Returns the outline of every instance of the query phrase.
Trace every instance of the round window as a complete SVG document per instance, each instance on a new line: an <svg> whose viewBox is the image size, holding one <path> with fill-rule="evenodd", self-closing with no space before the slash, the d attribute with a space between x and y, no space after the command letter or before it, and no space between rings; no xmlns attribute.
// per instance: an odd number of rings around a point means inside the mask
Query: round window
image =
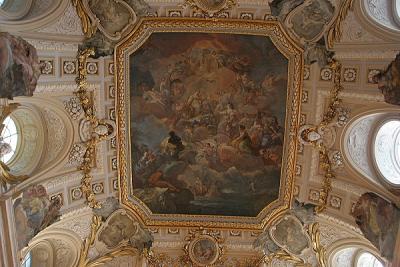
<svg viewBox="0 0 400 267"><path fill-rule="evenodd" d="M375 163L379 172L384 179L392 185L396 186L400 186L400 120L388 120L377 129L373 150Z"/></svg>
<svg viewBox="0 0 400 267"><path fill-rule="evenodd" d="M14 121L11 117L7 117L4 121L3 123L3 127L1 131L0 140L0 160L5 163L8 163L13 157L14 156L17 149L19 139L19 135L17 127Z"/></svg>
<svg viewBox="0 0 400 267"><path fill-rule="evenodd" d="M368 252L362 252L358 258L357 260L356 267L384 267L384 266L375 256Z"/></svg>

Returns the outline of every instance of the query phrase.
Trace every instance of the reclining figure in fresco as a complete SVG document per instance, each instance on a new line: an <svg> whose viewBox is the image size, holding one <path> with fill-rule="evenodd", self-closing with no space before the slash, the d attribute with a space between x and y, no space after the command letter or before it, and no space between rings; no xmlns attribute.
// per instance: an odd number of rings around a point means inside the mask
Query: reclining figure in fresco
<svg viewBox="0 0 400 267"><path fill-rule="evenodd" d="M32 96L37 84L37 81L40 75L40 67L38 57L35 48L27 42L21 38L13 36L7 33L0 33L0 98L5 98L12 99L17 96Z"/></svg>
<svg viewBox="0 0 400 267"><path fill-rule="evenodd" d="M376 83L378 83L378 87L381 91L384 96L385 102L391 104L396 105L400 105L400 52L396 57L394 61L392 61L385 71L378 74L373 78Z"/></svg>

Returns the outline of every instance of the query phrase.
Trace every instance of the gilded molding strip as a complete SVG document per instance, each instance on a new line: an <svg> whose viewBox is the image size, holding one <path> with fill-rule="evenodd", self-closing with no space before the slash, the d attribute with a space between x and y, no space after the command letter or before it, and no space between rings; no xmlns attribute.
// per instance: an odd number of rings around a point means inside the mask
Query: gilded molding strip
<svg viewBox="0 0 400 267"><path fill-rule="evenodd" d="M258 21L218 20L209 20L190 18L146 18L116 47L114 55L116 70L116 82L115 86L117 90L116 106L117 120L117 139L119 143L118 156L119 197L122 204L147 226L171 226L175 227L182 226L239 229L259 230L264 228L272 221L286 210L290 208L290 204L293 198L292 190L294 182L294 175L296 159L297 133L299 125L300 101L302 87L303 57L303 51L286 33L278 21ZM202 216L196 215L176 214L172 215L166 214L150 214L139 202L135 203L130 199L129 181L130 177L128 157L129 151L126 146L128 142L129 122L125 121L127 109L126 92L126 53L140 47L146 38L153 32L177 32L199 32L237 34L252 34L270 37L280 52L290 58L290 69L288 75L289 79L291 104L287 104L287 129L286 158L283 164L286 172L281 187L279 202L275 201L253 218L235 216L225 216L223 221L219 216L210 215Z"/></svg>
<svg viewBox="0 0 400 267"><path fill-rule="evenodd" d="M274 259L276 259L282 261L293 263L295 267L311 267L311 265L306 263L304 260L298 257L291 255L286 252L282 250L276 252L264 257L262 261L263 262L266 264L271 264Z"/></svg>
<svg viewBox="0 0 400 267"><path fill-rule="evenodd" d="M311 239L312 244L312 248L315 253L320 267L324 267L328 266L326 260L326 249L322 246L320 242L320 238L319 223L315 222L317 223L310 224L307 231Z"/></svg>
<svg viewBox="0 0 400 267"><path fill-rule="evenodd" d="M93 23L91 19L85 10L83 2L83 0L71 0L73 5L76 9L76 11L81 21L82 30L86 37L89 38L93 36L97 30L97 28Z"/></svg>
<svg viewBox="0 0 400 267"><path fill-rule="evenodd" d="M91 169L95 166L96 156L96 148L98 143L108 138L108 134L100 135L96 133L95 128L100 125L106 125L107 123L103 120L97 118L95 114L95 108L92 94L87 91L87 83L86 78L87 74L86 69L87 58L95 54L93 47L79 52L77 56L78 62L78 74L76 81L78 88L74 93L79 99L85 115L85 118L91 123L92 129L91 139L85 142L86 150L83 157L83 163L77 168L83 172L83 176L81 182L81 188L86 198L88 205L92 208L99 208L101 205L95 198L92 188L92 180Z"/></svg>
<svg viewBox="0 0 400 267"><path fill-rule="evenodd" d="M340 41L342 34L342 29L343 23L349 11L353 10L353 6L354 0L344 0L341 5L340 8L339 13L334 22L329 29L327 35L327 44L328 48L332 49L335 41L338 42Z"/></svg>
<svg viewBox="0 0 400 267"><path fill-rule="evenodd" d="M0 182L3 187L6 187L6 184L17 184L29 178L29 176L25 175L21 175L19 176L11 174L9 168L4 162L0 161Z"/></svg>
<svg viewBox="0 0 400 267"><path fill-rule="evenodd" d="M319 203L315 210L318 214L322 212L326 209L329 193L332 191L331 180L335 178L335 175L332 169L332 165L329 158L328 154L328 150L323 142L317 143L313 143L319 151L320 163L320 167L325 171L324 175L323 186L320 193ZM334 72L334 86L331 91L330 100L327 111L324 113L323 118L318 127L324 127L328 125L337 115L337 111L341 101L339 97L339 93L343 90L343 86L341 84L341 74L342 64L335 60L331 60L330 66Z"/></svg>

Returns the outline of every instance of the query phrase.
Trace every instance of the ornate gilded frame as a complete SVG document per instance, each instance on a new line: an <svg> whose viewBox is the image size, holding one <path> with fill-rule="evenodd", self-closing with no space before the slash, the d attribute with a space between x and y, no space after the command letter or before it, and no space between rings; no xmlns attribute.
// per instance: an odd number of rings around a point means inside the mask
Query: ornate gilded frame
<svg viewBox="0 0 400 267"><path fill-rule="evenodd" d="M143 18L133 30L116 46L114 56L116 67L115 77L117 124L117 139L118 147L117 151L119 196L120 202L127 210L131 212L146 226L168 226L199 227L255 230L259 230L264 228L283 214L290 207L293 196L293 188L295 177L295 173L297 142L297 134L299 127L300 117L301 94L303 83L303 49L294 42L284 30L280 23L274 20L265 21L221 20L216 20L192 18ZM130 105L129 96L129 55L140 48L150 35L157 32L187 32L210 33L240 34L255 35L269 37L277 48L288 60L288 78L284 153L282 165L279 198L268 205L255 217L167 214L153 214L145 204L137 198L130 196L130 181L131 177L130 164L130 128L129 109Z"/></svg>

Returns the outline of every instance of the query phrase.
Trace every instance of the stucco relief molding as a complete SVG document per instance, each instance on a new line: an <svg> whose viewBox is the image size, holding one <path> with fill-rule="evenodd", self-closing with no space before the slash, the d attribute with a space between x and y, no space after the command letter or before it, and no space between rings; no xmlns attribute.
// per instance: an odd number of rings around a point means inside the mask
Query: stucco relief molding
<svg viewBox="0 0 400 267"><path fill-rule="evenodd" d="M28 37L23 33L21 33L22 38L23 37L38 50L41 51L55 51L72 52L76 52L78 49L79 42L67 42L60 40L52 40L40 39L40 35L46 35L43 33L37 36L32 36Z"/></svg>
<svg viewBox="0 0 400 267"><path fill-rule="evenodd" d="M55 177L51 178L43 184L44 187L48 190L52 191L57 188L59 187L63 187L68 184L73 183L80 180L80 173L76 171L74 171L74 173Z"/></svg>
<svg viewBox="0 0 400 267"><path fill-rule="evenodd" d="M64 12L59 18L56 22L46 27L39 29L38 32L49 33L68 35L78 35L82 37L83 33L81 29L81 23L79 17L78 17L75 9L70 1L68 1L68 5Z"/></svg>
<svg viewBox="0 0 400 267"><path fill-rule="evenodd" d="M327 224L335 228L335 227L339 226L345 229L349 229L346 231L350 230L352 232L354 232L360 236L362 236L363 235L360 229L335 217L333 217L325 213L320 213L319 215L318 213L317 219L321 224L322 225Z"/></svg>
<svg viewBox="0 0 400 267"><path fill-rule="evenodd" d="M31 18L25 19L14 21L8 21L0 20L0 31L5 30L9 32L22 32L26 31L26 32L44 27L45 25L49 25L53 23L59 19L62 15L68 6L69 2L70 1L54 0L52 5L47 9L39 15L36 15Z"/></svg>
<svg viewBox="0 0 400 267"><path fill-rule="evenodd" d="M58 94L65 94L72 95L73 93L76 89L76 83L74 82L62 84L58 83L53 83L40 84L36 87L35 94L36 95L47 94L51 93ZM100 88L101 84L99 83L89 83L88 82L87 87L90 91L94 91L98 88Z"/></svg>
<svg viewBox="0 0 400 267"><path fill-rule="evenodd" d="M356 2L355 7L355 13L360 22L364 29L365 29L372 34L378 36L384 40L393 42L400 41L400 26L396 25L393 19L393 15L391 14L392 8L390 3L395 0L361 0Z"/></svg>
<svg viewBox="0 0 400 267"><path fill-rule="evenodd" d="M383 60L393 60L398 52L398 48L396 49L391 46L385 49L385 47L380 44L380 48L369 49L364 49L358 45L353 46L349 45L345 45L341 46L337 45L337 49L335 52L335 58L340 60L349 59L370 60L376 59Z"/></svg>

